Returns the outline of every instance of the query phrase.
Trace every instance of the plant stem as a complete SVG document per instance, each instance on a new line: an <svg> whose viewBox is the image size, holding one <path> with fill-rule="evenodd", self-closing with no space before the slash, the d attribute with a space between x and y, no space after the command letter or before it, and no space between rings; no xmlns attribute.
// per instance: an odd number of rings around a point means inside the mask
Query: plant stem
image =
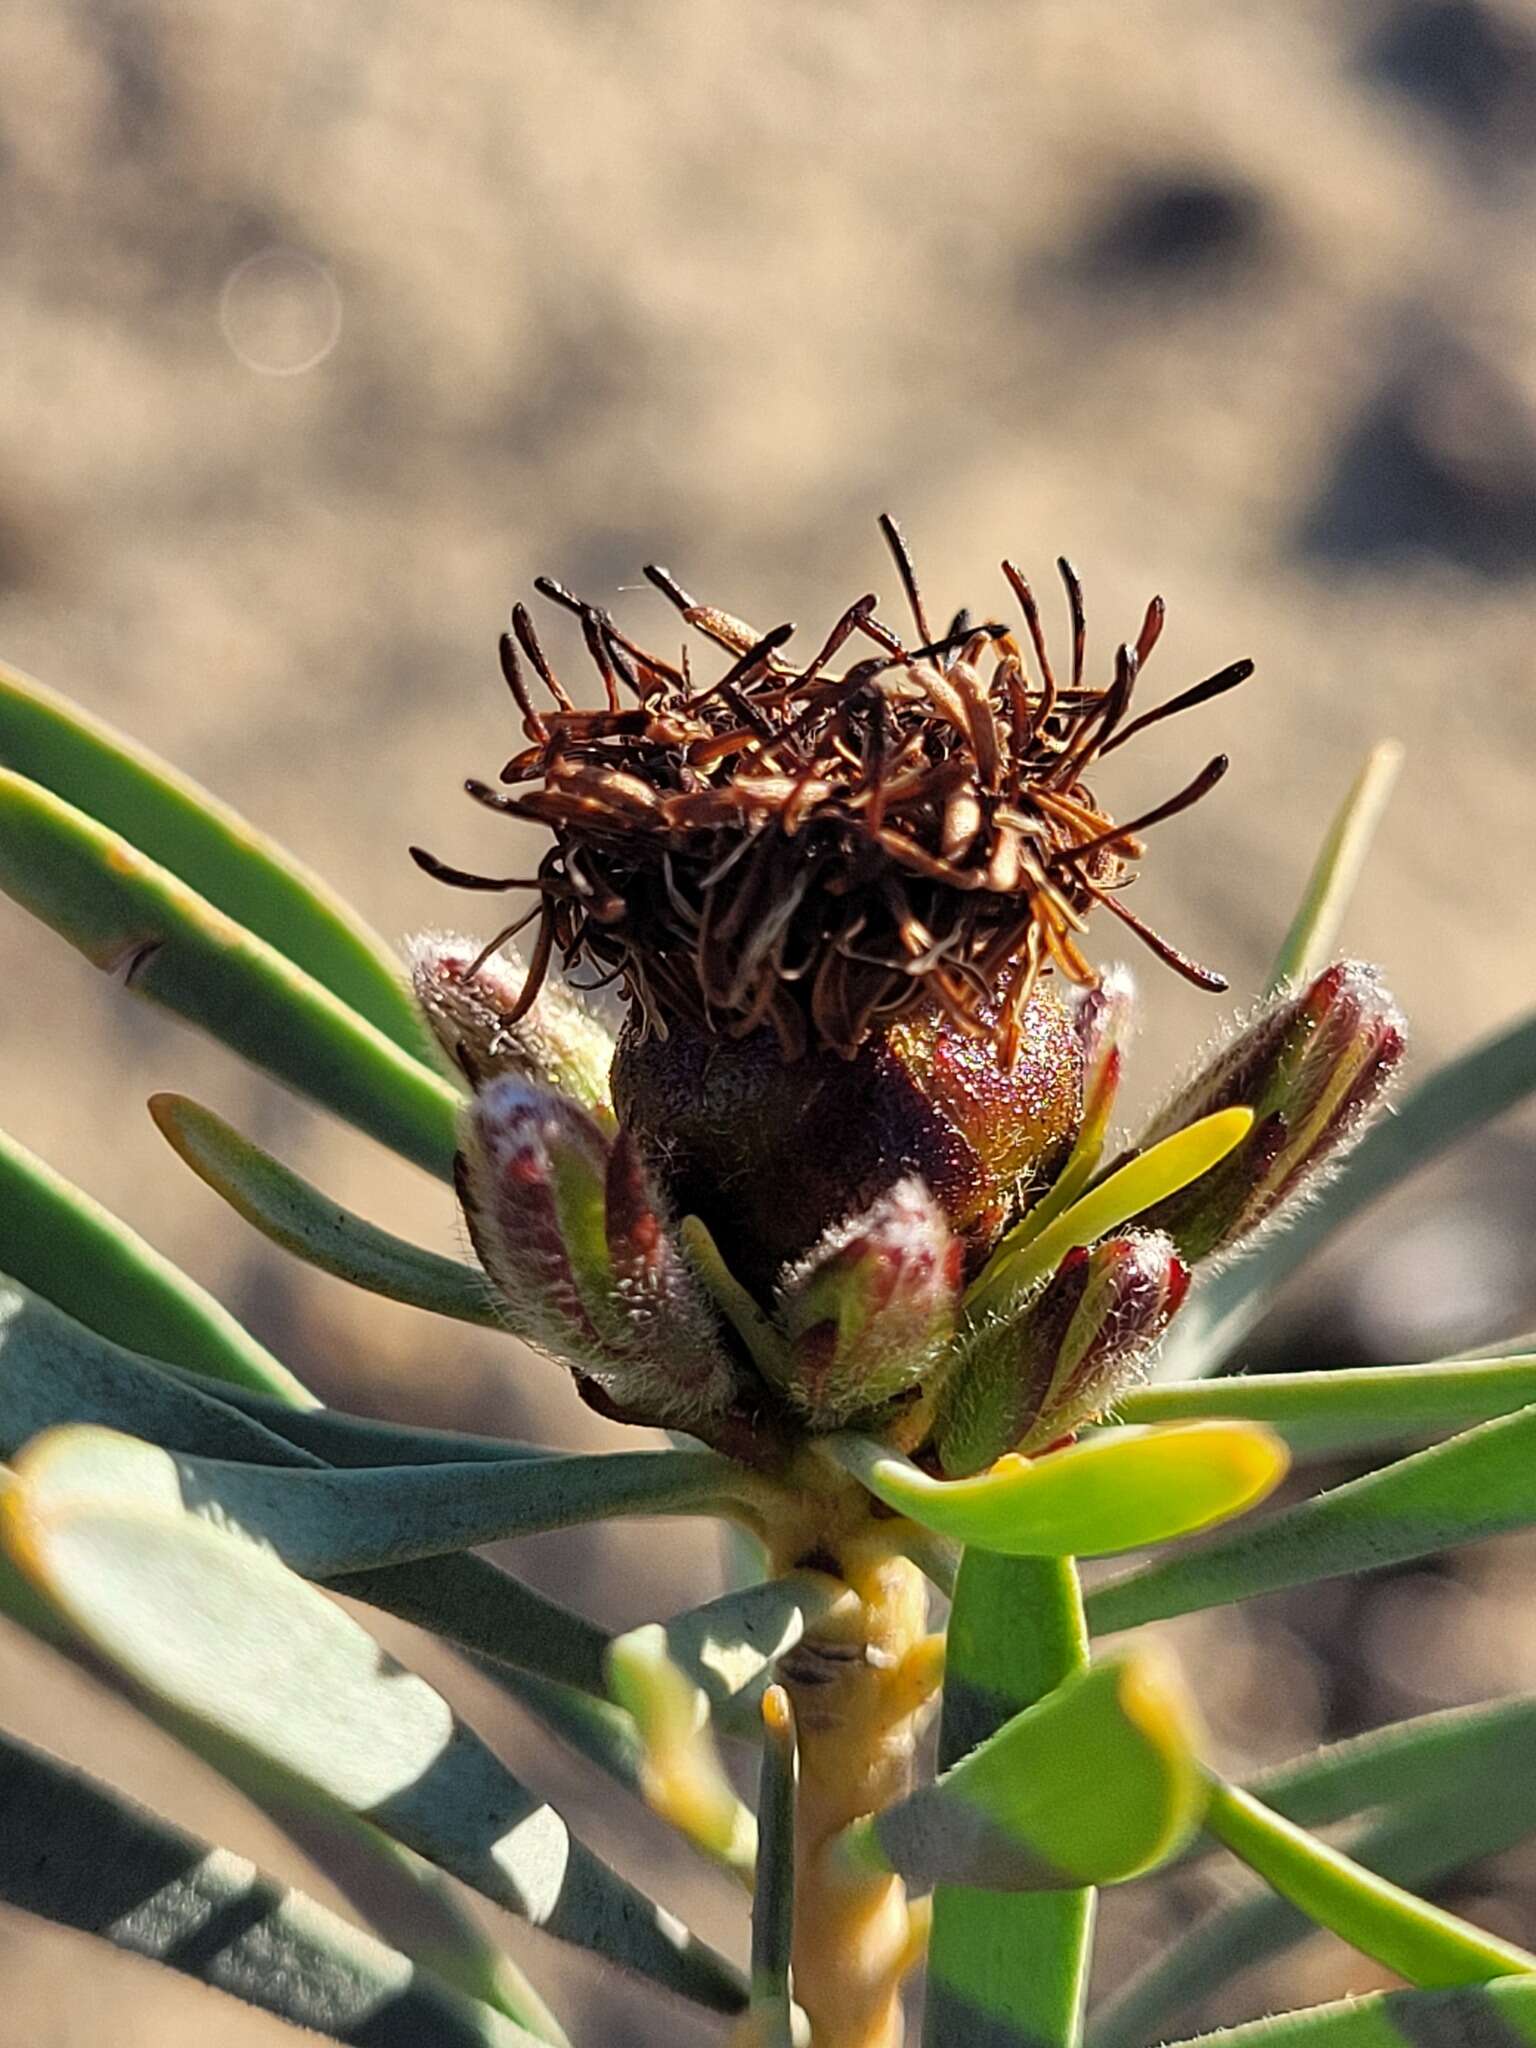
<svg viewBox="0 0 1536 2048"><path fill-rule="evenodd" d="M942 1886L935 1893L924 2038L927 2048L954 2048L954 2044L980 2040L995 2048L1075 2048L1080 2032L1093 1914L1092 1891L1006 1894ZM1075 1564L1066 1558L1009 1558L968 1548L960 1567L950 1624L939 1768L951 1766L1020 1710L1034 1704L1087 1662L1087 1639Z"/></svg>
<svg viewBox="0 0 1536 2048"><path fill-rule="evenodd" d="M799 1736L793 1965L795 1998L810 2019L814 2048L902 2048L901 1982L911 1956L905 1888L890 1874L852 1870L828 1845L849 1823L884 1808L910 1790L919 1712L928 1694L914 1674L922 1668L927 1592L917 1567L873 1538L867 1547L848 1545L839 1559L843 1576L860 1598L856 1609L837 1608L780 1663L779 1676L791 1695Z"/></svg>

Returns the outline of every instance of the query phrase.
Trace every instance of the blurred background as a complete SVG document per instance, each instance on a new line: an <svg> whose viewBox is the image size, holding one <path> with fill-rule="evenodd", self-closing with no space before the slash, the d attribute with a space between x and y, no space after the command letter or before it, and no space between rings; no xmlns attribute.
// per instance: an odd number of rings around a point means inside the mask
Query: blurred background
<svg viewBox="0 0 1536 2048"><path fill-rule="evenodd" d="M1242 992L1259 985L1329 816L1372 740L1403 740L1407 769L1349 923L1350 948L1381 962L1410 1016L1418 1072L1521 1013L1532 984L1531 763L1536 736L1536 5L1467 0L984 4L406 0L7 0L0 33L0 652L172 757L325 873L389 937L478 916L410 866L406 842L506 872L509 834L458 793L463 775L495 771L515 733L494 655L508 603L548 571L666 650L677 623L638 573L659 558L704 598L765 626L793 616L814 636L865 588L896 596L874 517L903 519L935 611L999 609L1005 551L1046 587L1062 550L1081 568L1101 671L1156 589L1170 602L1153 696L1251 654L1258 679L1119 755L1101 793L1119 812L1158 799L1219 747L1235 764L1218 794L1159 833L1137 906ZM429 1244L457 1242L445 1194L123 995L0 901L0 1122L188 1266L321 1391L356 1408L576 1444L615 1440L538 1360L344 1291L270 1255L163 1147L141 1105L158 1086L195 1094L352 1206ZM1226 1761L1265 1762L1382 1718L1536 1683L1536 1547L1514 1539L1425 1568L1179 1629ZM1254 1363L1415 1359L1536 1323L1536 1121L1512 1120L1360 1221L1249 1348ZM326 1882L264 1819L72 1668L0 1634L0 1716L334 1901ZM0 1993L31 2044L174 2042L279 2043L287 2031L143 1965L0 1915ZM693 1528L524 1544L528 1574L614 1623L671 1611L714 1590L719 1561ZM597 1841L720 1940L733 1912L656 1828L616 1815L478 1679L457 1673L454 1696ZM585 2039L693 2047L710 2027L512 1932ZM1132 1106L1151 1101L1226 1012L1146 959ZM1379 1982L1362 1961L1323 1937L1212 2003L1207 2022ZM1173 1899L1133 1889L1107 1913L1102 1982L1119 1978L1216 1890L1204 1874ZM1536 1937L1536 1858L1484 1869L1450 1895L1519 1940Z"/></svg>

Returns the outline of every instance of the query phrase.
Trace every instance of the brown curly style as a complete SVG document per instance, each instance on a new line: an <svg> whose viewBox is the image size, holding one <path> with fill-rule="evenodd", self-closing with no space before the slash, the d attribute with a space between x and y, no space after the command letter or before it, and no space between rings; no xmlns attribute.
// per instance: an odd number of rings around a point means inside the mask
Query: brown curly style
<svg viewBox="0 0 1536 2048"><path fill-rule="evenodd" d="M660 566L644 572L695 630L732 658L714 681L695 680L686 649L676 664L638 647L607 613L542 577L535 588L578 618L607 702L582 710L552 669L526 608L517 605L500 653L528 743L502 770L500 790L471 779L468 793L494 810L550 827L555 841L531 879L469 875L413 848L426 871L462 887L538 890L538 932L522 1002L531 1005L557 947L568 968L589 961L603 982L618 980L645 1026L663 1034L673 1022L733 1037L771 1025L787 1061L822 1047L851 1057L874 1030L927 1003L1013 1061L1031 989L1052 968L1083 986L1097 978L1078 945L1089 910L1102 903L1171 966L1205 988L1226 985L1155 934L1120 899L1145 828L1198 801L1226 772L1221 754L1174 796L1123 824L1104 814L1083 778L1095 763L1149 725L1244 682L1253 664L1243 660L1133 719L1133 690L1163 628L1164 604L1154 597L1134 642L1120 645L1108 683L1085 682L1082 586L1068 561L1059 561L1071 618L1071 666L1057 679L1030 584L1010 561L1001 566L1022 611L1034 668L1012 628L961 614L935 636L900 528L882 517L916 629L912 645L879 618L872 593L849 606L808 661L790 657L791 623L763 634L692 597ZM538 674L553 708L535 706L523 661ZM872 650L836 674L831 666L850 644Z"/></svg>

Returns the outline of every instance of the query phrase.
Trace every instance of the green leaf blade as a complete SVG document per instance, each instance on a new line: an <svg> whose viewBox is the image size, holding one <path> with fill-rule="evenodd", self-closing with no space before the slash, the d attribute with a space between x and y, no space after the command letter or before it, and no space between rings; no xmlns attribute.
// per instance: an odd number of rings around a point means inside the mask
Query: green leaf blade
<svg viewBox="0 0 1536 2048"><path fill-rule="evenodd" d="M1226 1533L1191 1553L1162 1559L1096 1589L1087 1606L1094 1633L1106 1633L1356 1571L1396 1564L1536 1523L1536 1407L1490 1422L1289 1508L1250 1529Z"/></svg>
<svg viewBox="0 0 1536 2048"><path fill-rule="evenodd" d="M398 1953L302 1894L264 1879L248 1861L174 1828L124 1796L9 1735L0 1732L0 1804L8 1823L0 1835L0 1899L17 1908L97 1936L128 1952L154 1960L300 2027L367 2048L413 2048L426 2038L445 2048L537 2048L542 2037L453 1991Z"/></svg>
<svg viewBox="0 0 1536 2048"><path fill-rule="evenodd" d="M182 1096L164 1093L150 1097L149 1109L159 1129L183 1161L232 1208L271 1241L321 1271L369 1291L432 1313L483 1327L503 1328L489 1281L478 1269L419 1248L347 1211L207 1109Z"/></svg>
<svg viewBox="0 0 1536 2048"><path fill-rule="evenodd" d="M1536 1971L1536 1958L1402 1889L1278 1815L1246 1791L1216 1781L1212 1786L1205 1822L1210 1832L1309 1918L1416 1985L1427 1988L1455 1986Z"/></svg>
<svg viewBox="0 0 1536 2048"><path fill-rule="evenodd" d="M401 1430L324 1410L298 1410L254 1394L226 1400L185 1376L111 1344L36 1296L0 1277L0 1457L12 1457L35 1436L72 1423L150 1437L161 1453L173 1451L246 1465L320 1468L331 1462L366 1466L388 1462L384 1454L411 1461L503 1463L543 1455L526 1446L436 1432ZM599 1694L608 1635L587 1619L538 1593L486 1559L460 1553L330 1577L331 1588L436 1632L472 1653Z"/></svg>
<svg viewBox="0 0 1536 2048"><path fill-rule="evenodd" d="M1287 1470L1284 1447L1273 1434L1254 1424L1203 1422L1101 1432L1082 1443L1032 1459L1008 1453L987 1470L967 1479L939 1480L879 1444L851 1435L825 1439L824 1450L887 1505L939 1536L1011 1556L1102 1555L1171 1539L1243 1512L1273 1489Z"/></svg>
<svg viewBox="0 0 1536 2048"><path fill-rule="evenodd" d="M112 1341L193 1371L300 1405L314 1405L314 1399L295 1376L252 1337L222 1305L126 1225L6 1134L0 1131L0 1270Z"/></svg>
<svg viewBox="0 0 1536 2048"><path fill-rule="evenodd" d="M926 2048L952 2048L953 2043L979 2039L1003 2048L1077 2048L1089 1963L1095 1894L1085 1889L1035 1893L1005 1893L940 1885L934 1895L923 2040ZM953 1766L1005 1726L1015 1712L1034 1705L1086 1666L1088 1646L1076 1569L1070 1560L1012 1559L970 1549L962 1559L949 1625L939 1758L940 1769Z"/></svg>
<svg viewBox="0 0 1536 2048"><path fill-rule="evenodd" d="M446 1079L420 1062L251 931L237 924L164 868L82 812L11 772L0 769L0 888L104 970L122 975L131 989L205 1030L255 1065L442 1178L451 1175L459 1098Z"/></svg>
<svg viewBox="0 0 1536 2048"><path fill-rule="evenodd" d="M0 765L48 790L131 843L301 968L417 1059L430 1046L402 972L383 941L315 875L216 798L145 749L58 694L0 664Z"/></svg>
<svg viewBox="0 0 1536 2048"><path fill-rule="evenodd" d="M1088 2048L1146 2048L1146 2042L1168 2038L1179 2014L1253 1966L1282 1954L1317 1933L1316 1923L1286 1899L1271 1892L1250 1890L1215 1907L1175 1944L1148 1964L1094 2014L1087 2036ZM1474 1863L1512 1847L1536 1827L1536 1782L1528 1774L1463 1784L1443 1796L1430 1792L1394 1811L1350 1842L1355 1862L1398 1885L1421 1891Z"/></svg>
<svg viewBox="0 0 1536 2048"><path fill-rule="evenodd" d="M1174 2048L1459 2048L1519 2048L1536 2043L1536 1985L1508 1977L1482 1986L1468 1986L1446 1991L1387 1992L1265 2019L1174 2044Z"/></svg>
<svg viewBox="0 0 1536 2048"><path fill-rule="evenodd" d="M114 1501L109 1492L41 1495L24 1472L0 1501L5 1546L30 1580L107 1663L129 1679L170 1727L237 1780L334 1805L354 1815L555 1937L591 1949L717 2011L739 2011L746 1989L731 1967L609 1869L574 1836L560 1815L519 1784L426 1682L393 1662L352 1618L256 1544L169 1505Z"/></svg>
<svg viewBox="0 0 1536 2048"><path fill-rule="evenodd" d="M889 1869L913 1885L974 1886L991 1891L1074 1890L1136 1876L1174 1852L1197 1824L1203 1801L1186 1706L1171 1672L1156 1658L1109 1660L1077 1675L1011 1720L932 1784L844 1832L847 1853L874 1868Z"/></svg>
<svg viewBox="0 0 1536 2048"><path fill-rule="evenodd" d="M1135 1424L1223 1417L1261 1422L1284 1438L1294 1457L1315 1458L1393 1447L1487 1422L1536 1402L1536 1352L1499 1357L1444 1360L1432 1364L1312 1370L1293 1374L1251 1375L1145 1385L1127 1392L1117 1403L1116 1419Z"/></svg>
<svg viewBox="0 0 1536 2048"><path fill-rule="evenodd" d="M330 1580L622 1514L718 1512L751 1481L712 1452L657 1451L356 1469L283 1468L178 1455L115 1431L78 1425L52 1431L28 1446L19 1463L34 1498L55 1501L103 1495L158 1511L180 1508L267 1544L302 1576Z"/></svg>
<svg viewBox="0 0 1536 2048"><path fill-rule="evenodd" d="M1375 832L1393 791L1402 765L1403 750L1399 743L1386 740L1371 750L1330 826L1296 912L1273 966L1268 992L1272 995L1290 984L1304 982L1327 965Z"/></svg>

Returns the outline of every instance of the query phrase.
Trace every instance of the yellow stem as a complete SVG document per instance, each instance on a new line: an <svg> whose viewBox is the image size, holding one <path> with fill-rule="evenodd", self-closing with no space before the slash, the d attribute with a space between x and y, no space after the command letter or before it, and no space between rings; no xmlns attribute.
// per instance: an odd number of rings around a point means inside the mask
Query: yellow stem
<svg viewBox="0 0 1536 2048"><path fill-rule="evenodd" d="M922 1576L907 1558L891 1556L876 1532L841 1547L841 1572L860 1599L858 1606L831 1616L784 1660L779 1672L793 1699L799 1736L795 1922L793 1965L795 2000L809 2018L813 2048L902 2048L901 1979L911 1960L911 1933L904 1887L895 1877L849 1870L828 1846L843 1827L907 1794L921 1709L937 1675L936 1661L925 1648L926 1593Z"/></svg>

